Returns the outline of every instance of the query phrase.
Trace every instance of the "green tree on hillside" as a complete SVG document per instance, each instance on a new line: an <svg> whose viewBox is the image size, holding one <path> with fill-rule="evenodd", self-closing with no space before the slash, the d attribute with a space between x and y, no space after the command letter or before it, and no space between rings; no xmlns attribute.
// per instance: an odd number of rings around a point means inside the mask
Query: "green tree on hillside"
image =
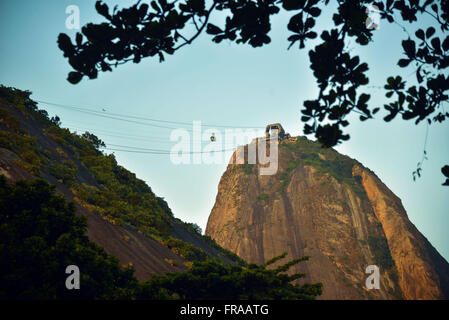
<svg viewBox="0 0 449 320"><path fill-rule="evenodd" d="M91 142L95 149L98 149L106 147L105 143L95 135L87 131L81 136L84 138L90 142Z"/></svg>
<svg viewBox="0 0 449 320"><path fill-rule="evenodd" d="M305 300L312 300L322 293L322 283L312 284L296 285L291 282L306 275L300 273L291 275L284 274L290 267L308 259L308 257L299 258L275 268L267 268L286 256L285 253L261 265L251 264L245 267L233 265L224 265L216 261L196 262L188 272L182 273L171 273L160 276L156 275L141 288L137 296L144 299L149 293L154 297L166 298L174 295L180 298L189 300L196 299L204 300L209 299L257 300L274 299Z"/></svg>
<svg viewBox="0 0 449 320"><path fill-rule="evenodd" d="M25 299L196 299L313 299L321 293L321 284L293 285L292 281L304 276L303 274L288 275L284 274L292 266L308 258L295 259L277 268L267 269L275 262L285 257L285 254L275 258L263 265L226 265L210 259L193 263L192 267L185 272L154 275L148 282L140 283L134 278L132 269L121 269L117 259L109 255L100 247L88 240L86 233L86 219L76 216L73 203L67 203L62 195L54 195L54 187L40 179L32 181L19 181L12 185L8 184L4 176L0 174L0 300ZM65 272L67 265L77 265L80 270L80 290L69 290L64 286L67 276Z"/></svg>
<svg viewBox="0 0 449 320"><path fill-rule="evenodd" d="M30 182L20 181L13 185L8 185L3 175L0 175L0 299L114 299L127 296L137 284L131 269L121 270L117 259L110 256L100 247L88 240L86 233L86 220L75 215L75 209L73 203L66 203L64 197L54 194L54 187L43 180L37 180ZM80 290L68 290L65 286L65 281L68 276L65 272L67 265L77 265L80 270Z"/></svg>

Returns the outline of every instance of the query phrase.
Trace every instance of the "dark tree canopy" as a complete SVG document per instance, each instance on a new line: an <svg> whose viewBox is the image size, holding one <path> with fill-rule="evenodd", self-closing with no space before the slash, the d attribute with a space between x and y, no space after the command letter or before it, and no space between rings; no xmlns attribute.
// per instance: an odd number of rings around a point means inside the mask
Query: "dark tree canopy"
<svg viewBox="0 0 449 320"><path fill-rule="evenodd" d="M92 144L97 150L101 148L106 146L104 142L95 135L87 131L83 134L82 133L82 137L86 139L90 142L92 143Z"/></svg>
<svg viewBox="0 0 449 320"><path fill-rule="evenodd" d="M40 179L30 182L20 181L13 185L8 185L4 176L0 176L0 300L11 299L27 300L56 299L114 299L127 296L129 291L137 285L137 281L134 277L131 269L122 270L118 263L118 259L108 255L102 248L89 241L86 234L86 219L76 216L74 203L67 203L62 195L54 195L54 187ZM65 272L67 265L77 265L80 270L80 290L66 290L65 281L68 276Z"/></svg>
<svg viewBox="0 0 449 320"><path fill-rule="evenodd" d="M195 299L204 300L208 299L219 300L223 299L240 300L313 300L322 293L322 283L298 285L290 283L306 275L300 273L291 275L285 273L292 266L302 261L308 260L308 257L298 258L277 267L271 267L274 263L286 257L286 252L261 265L250 264L246 267L234 265L224 265L216 261L196 262L189 271L184 273L172 273L160 276L154 275L150 281L146 282L136 296L140 299L145 299L149 298L164 299L175 296L184 299L190 300Z"/></svg>
<svg viewBox="0 0 449 320"><path fill-rule="evenodd" d="M361 121L371 119L380 110L380 106L369 106L370 95L366 91L369 80L367 76L368 64L345 48L345 41L352 38L360 46L370 45L375 28L367 25L367 5L376 8L381 20L417 29L415 33L402 41L403 56L397 63L402 68L413 67L416 75L416 85L409 84L399 75L388 76L384 87L387 100L383 107L386 114L383 119L388 122L399 115L404 120L412 120L417 124L425 120L428 124L444 122L449 115L441 106L449 99L449 35L449 0L398 0L368 1L336 0L337 8L333 15L333 28L320 32L320 43L309 51L310 66L320 91L316 99L304 101L301 120L305 123L304 134L313 134L326 147L332 147L350 138L343 131L348 124L347 116L352 113L358 114ZM307 40L319 37L314 27L317 19L331 0L177 0L170 2L163 0L139 2L128 8L110 10L103 2L97 1L95 10L107 20L98 24L89 23L83 27L81 33L77 33L74 42L65 34L59 34L58 45L75 71L69 72L68 81L76 85L85 76L91 79L97 78L99 71L112 71L112 68L130 61L138 64L142 58L157 56L162 63L166 54L170 55L187 44L191 44L203 31L212 36L212 41L217 43L226 40L258 47L270 43L271 17L283 10L293 13L286 27L293 33L288 38L291 47L305 48ZM210 22L212 11L222 11L227 14L224 25L218 26ZM430 15L439 31L432 26L423 26L417 23L423 15ZM420 176L422 161L413 175ZM443 169L443 173L448 179L447 170Z"/></svg>

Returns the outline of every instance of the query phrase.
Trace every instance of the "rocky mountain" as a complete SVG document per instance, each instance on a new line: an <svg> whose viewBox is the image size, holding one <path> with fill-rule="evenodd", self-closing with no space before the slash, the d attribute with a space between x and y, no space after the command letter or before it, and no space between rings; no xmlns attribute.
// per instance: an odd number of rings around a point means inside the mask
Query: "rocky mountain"
<svg viewBox="0 0 449 320"><path fill-rule="evenodd" d="M118 258L122 266L133 266L136 278L142 281L148 280L153 273L175 272L187 270L194 261L201 261L210 258L227 263L240 263L240 259L233 254L221 248L211 239L200 234L193 224L185 223L174 217L167 203L161 198L155 195L146 183L118 164L113 154L107 155L100 151L103 142L96 136L87 132L81 135L60 127L59 118L49 118L45 110L39 110L36 103L30 99L31 92L0 86L0 175L4 175L9 182L42 178L56 186L57 192L76 204L76 213L87 218L89 239L104 248L106 252Z"/></svg>
<svg viewBox="0 0 449 320"><path fill-rule="evenodd" d="M279 143L279 166L276 175L259 175L260 164L229 164L219 183L216 201L209 218L206 233L220 245L251 263L261 263L283 252L288 252L289 258L310 257L308 261L298 266L292 271L305 273L306 277L299 281L323 283L323 294L320 299L449 299L449 264L409 220L400 199L371 171L355 160L343 155L332 149L324 149L317 143L303 137L293 138L287 137ZM365 282L369 274L365 273L368 265L378 265L380 273L380 289L368 289ZM234 159L245 155L236 150Z"/></svg>

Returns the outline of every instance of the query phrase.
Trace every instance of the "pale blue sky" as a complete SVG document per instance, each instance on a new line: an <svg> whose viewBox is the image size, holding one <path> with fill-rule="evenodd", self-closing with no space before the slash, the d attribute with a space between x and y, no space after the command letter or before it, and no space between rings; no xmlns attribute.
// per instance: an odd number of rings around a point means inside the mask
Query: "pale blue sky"
<svg viewBox="0 0 449 320"><path fill-rule="evenodd" d="M0 4L0 84L33 91L33 99L89 107L100 112L102 107L111 112L184 122L200 120L206 123L235 126L264 126L269 123L279 122L293 135L301 134L300 109L303 100L314 98L317 91L309 66L307 51L294 49L288 50L286 25L290 15L283 14L273 18L272 44L258 49L224 42L219 45L212 43L209 36L203 33L193 45L186 47L162 63L154 59L145 59L141 63L122 66L110 73L100 73L98 80L84 81L74 87L65 80L70 68L56 44L57 35L62 31L74 36L74 31L65 29L66 7L72 4L80 6L81 24L100 20L94 9L94 1L57 0L49 1L2 0ZM348 129L352 139L336 148L341 152L355 158L374 171L391 190L401 199L410 219L447 260L449 257L449 188L440 186L443 180L440 168L449 161L448 124L430 126L427 150L429 158L423 165L423 177L414 183L410 175L421 158L426 126L394 120L393 125L384 123L379 112L378 119L360 123L356 116ZM165 198L176 216L186 221L197 223L204 229L216 196L218 182L227 165L172 165L168 155L156 155L116 152L117 161L149 184L156 194ZM95 117L69 110L48 106L49 114L59 114L64 126L88 130L95 133L107 143L168 150L171 145L168 141L170 130L162 129ZM395 65L402 51L400 41L406 34L397 26L383 23L375 33L374 44L358 49L354 43L348 45L370 65L370 85L383 85L387 76L400 72L407 77L413 70L401 70ZM384 100L382 90L372 89L371 105L381 106ZM319 19L320 27L328 26L328 16ZM112 8L115 3L125 4L133 1L106 1ZM413 35L417 26L408 31Z"/></svg>

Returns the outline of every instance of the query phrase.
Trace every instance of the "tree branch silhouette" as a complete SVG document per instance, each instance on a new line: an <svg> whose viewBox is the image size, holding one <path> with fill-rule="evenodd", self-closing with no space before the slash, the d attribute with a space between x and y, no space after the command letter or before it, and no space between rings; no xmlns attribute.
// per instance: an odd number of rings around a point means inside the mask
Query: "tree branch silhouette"
<svg viewBox="0 0 449 320"><path fill-rule="evenodd" d="M361 46L367 46L372 40L374 29L367 27L367 6L376 6L380 20L399 25L408 35L402 42L404 55L397 63L402 69L414 65L417 85L410 85L399 75L393 75L387 78L384 88L387 100L383 107L384 121L388 122L400 115L404 121L414 120L416 125L425 120L429 125L446 121L449 114L440 106L449 99L449 35L449 0L400 0L366 1L336 0L337 8L332 17L334 27L320 33L321 42L309 51L310 66L319 89L317 99L304 101L301 120L304 124L304 134L312 134L326 147L332 147L351 137L342 130L350 124L346 117L356 112L362 122L372 118L382 108L369 106L370 94L363 89L369 89L368 65L346 48L345 43L351 39ZM59 34L58 45L74 70L68 74L68 81L76 85L84 77L95 80L99 72L112 71L112 67L129 62L139 63L142 58L157 56L162 63L165 54L171 54L194 41L203 31L212 36L212 42L219 43L224 40L259 47L270 43L271 17L283 10L293 13L286 27L292 33L288 38L290 48L296 45L301 49L305 49L307 41L319 37L314 27L317 19L326 8L331 0L179 0L169 3L165 0L152 0L148 4L139 2L131 7L118 10L116 6L111 13L107 5L100 1L95 2L96 11L107 20L98 24L89 23L82 28L82 32L76 34L74 44L66 34ZM418 25L418 18L425 14L432 16L439 29L438 34L433 26L418 29L412 37L403 24ZM224 25L219 27L208 21L213 11L221 11L227 13ZM189 32L188 22L195 27L191 36L181 35L181 31Z"/></svg>

